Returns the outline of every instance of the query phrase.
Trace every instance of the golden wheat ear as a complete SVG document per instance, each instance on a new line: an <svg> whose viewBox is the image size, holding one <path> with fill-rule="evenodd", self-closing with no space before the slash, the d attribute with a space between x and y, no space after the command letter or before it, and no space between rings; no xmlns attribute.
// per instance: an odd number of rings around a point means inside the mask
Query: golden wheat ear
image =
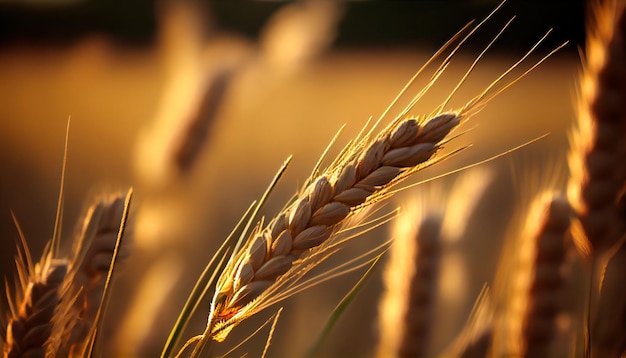
<svg viewBox="0 0 626 358"><path fill-rule="evenodd" d="M88 209L84 219L82 230L74 242L74 252L71 259L65 260L67 273L59 285L59 300L54 316L51 320L52 329L47 346L47 356L84 356L89 347L90 337L97 324L97 319L105 296L113 259L118 256L118 252L124 252L128 249L124 246L119 251L118 246L123 233L131 192L125 195L119 194L104 196Z"/></svg>
<svg viewBox="0 0 626 358"><path fill-rule="evenodd" d="M538 61L527 71L505 84L503 79L529 57L543 40L545 35L519 60L493 81L480 93L457 111L443 112L450 96L429 115L414 117L406 116L423 94L429 90L447 68L452 55L458 50L457 46L434 73L425 88L417 93L406 107L381 130L378 125L415 79L410 80L379 120L365 126L356 139L350 142L328 166L306 181L306 185L269 221L260 220L257 225L234 251L218 279L205 330L200 336L192 338L195 345L192 357L198 357L209 340L223 341L234 327L251 316L323 280L305 282L303 277L314 267L339 250L341 245L366 231L363 227L384 223L390 218L378 213L377 219L367 215L367 209L380 209L380 203L394 194L395 186L413 174L443 160L453 154L441 154L441 150L452 138L451 133L497 95L521 78L551 55L554 51ZM334 271L323 279L329 279L354 268L354 260ZM508 25L510 20L476 58L476 63L501 35ZM474 68L475 62L460 79L451 96L455 95ZM460 46L486 19L464 37L459 34L444 47L456 41ZM383 249L382 245L369 252L373 257ZM433 59L441 55L443 50L436 53Z"/></svg>
<svg viewBox="0 0 626 358"><path fill-rule="evenodd" d="M100 196L93 205L89 207L84 217L82 229L75 243L74 252L71 262L72 274L66 283L68 292L65 296L64 304L69 312L77 318L75 322L65 327L65 337L60 337L69 353L76 353L84 351L92 333L98 324L98 317L103 308L104 302L112 268L129 255L130 247L127 240L120 246L122 238L129 235L125 231L132 190L125 194L119 193Z"/></svg>
<svg viewBox="0 0 626 358"><path fill-rule="evenodd" d="M570 205L565 198L558 194L543 200L542 207L535 210L541 210L541 214L537 215L540 221L539 227L534 237L534 256L532 256L533 266L527 293L527 303L522 322L522 349L525 357L548 357L555 354L567 354L566 351L556 352L550 349L558 330L557 316L565 310L564 299L566 256L570 243L569 229L572 217Z"/></svg>
<svg viewBox="0 0 626 358"><path fill-rule="evenodd" d="M379 308L380 341L377 350L378 357L394 356L405 357L426 357L430 346L431 334L434 317L441 254L440 247L442 217L437 214L428 214L420 218L414 211L408 210L397 220L393 232L394 242L390 250L389 260L385 270L385 292Z"/></svg>
<svg viewBox="0 0 626 358"><path fill-rule="evenodd" d="M520 216L519 228L510 234L512 246L502 256L496 283L498 287L498 302L496 308L493 354L497 356L546 357L567 355L567 347L558 347L561 351L555 351L553 342L559 331L556 317L567 312L566 282L568 263L566 259L571 240L569 229L573 215L568 201L557 193L550 191L544 191L535 198L524 214L524 220Z"/></svg>
<svg viewBox="0 0 626 358"><path fill-rule="evenodd" d="M587 356L616 348L614 335L608 327L623 327L622 323L615 322L616 312L611 311L621 306L615 292L599 292L614 289L610 287L601 287L607 263L623 243L626 232L626 219L623 208L623 196L626 185L626 69L626 4L623 0L605 0L591 2L583 70L580 80L576 123L570 134L570 151L568 157L570 169L570 179L568 185L568 197L576 213L578 220L574 221L572 231L578 248L588 260L590 278L586 324L585 347ZM601 306L609 302L613 305L609 308ZM619 267L618 262L612 262L613 267ZM601 323L602 318L613 322ZM595 333L601 335L596 339Z"/></svg>
<svg viewBox="0 0 626 358"><path fill-rule="evenodd" d="M10 316L5 330L3 354L5 358L24 357L45 357L54 324L54 316L61 300L61 286L68 270L68 260L52 259L51 244L48 243L40 261L34 265L20 229L23 245L16 261L18 276L18 283L14 291L10 290L7 284L7 294L10 310Z"/></svg>
<svg viewBox="0 0 626 358"><path fill-rule="evenodd" d="M580 82L580 91L578 102L577 123L571 134L569 158L571 177L568 187L568 197L577 213L582 229L576 239L585 243L581 246L590 248L594 257L599 258L610 250L626 231L626 221L620 212L618 203L626 185L626 66L626 3L618 0L607 0L594 3L592 15L588 22L587 47L585 52L586 60Z"/></svg>

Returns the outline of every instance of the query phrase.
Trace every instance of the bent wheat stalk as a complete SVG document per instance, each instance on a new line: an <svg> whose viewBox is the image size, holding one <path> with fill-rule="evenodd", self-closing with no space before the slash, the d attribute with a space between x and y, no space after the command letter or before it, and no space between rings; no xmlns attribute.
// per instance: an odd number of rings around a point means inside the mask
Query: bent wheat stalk
<svg viewBox="0 0 626 358"><path fill-rule="evenodd" d="M524 56L490 84L486 89L458 110L444 112L444 108L485 53L509 25L510 20L477 57L455 87L434 113L420 117L412 117L407 114L444 72L459 47L489 18L491 14L462 37L469 25L460 31L418 71L378 120L369 129L365 128L355 140L349 143L325 170L319 171L321 160L302 190L296 194L295 199L273 218L266 226L262 219L243 243L235 247L233 254L218 278L206 328L202 335L190 339L185 346L195 343L193 357L199 356L208 340L223 341L237 324L264 309L304 289L298 282L309 270L334 253L339 245L347 240L342 234L363 224L362 217L357 219L358 214L387 198L394 193L390 189L414 173L446 158L451 154L436 156L449 139L450 133L482 108L488 101L525 75L551 55L556 49L511 81L498 87L503 78L528 57L545 38L541 38ZM440 65L427 84L386 128L376 134L375 129L419 74L455 42L457 43Z"/></svg>

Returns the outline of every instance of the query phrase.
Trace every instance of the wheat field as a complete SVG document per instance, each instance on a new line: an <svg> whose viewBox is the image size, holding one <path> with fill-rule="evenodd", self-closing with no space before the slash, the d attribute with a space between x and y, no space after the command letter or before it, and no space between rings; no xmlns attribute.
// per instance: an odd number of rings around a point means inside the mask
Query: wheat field
<svg viewBox="0 0 626 358"><path fill-rule="evenodd" d="M584 77L576 42L565 46L474 113L447 137L437 138L443 160L413 172L418 163L384 158L374 168L403 162L400 171L384 172L366 196L332 212L302 214L331 200L306 191L311 171L333 137L343 127L320 170L327 188L339 188L343 162L325 171L349 140L357 137L369 118L377 119L412 75L450 37L472 19L456 14L445 29L429 28L442 43L380 47L335 47L331 45L350 9L331 2L307 1L304 10L291 3L276 9L257 40L226 31L201 35L207 21L191 3L162 5L155 44L139 50L120 47L101 36L91 36L61 50L24 45L0 51L0 137L2 169L0 207L1 270L18 306L28 284L14 285L21 230L35 262L42 256L64 256L71 261L43 260L40 286L56 275L76 280L62 286L60 304L44 322L51 331L32 354L82 355L92 322L102 318L92 356L158 357L200 273L254 200L258 200L288 157L291 162L259 212L269 227L266 262L278 251L306 269L308 277L315 277L359 256L346 273L326 282L320 279L293 296L284 288L268 289L267 307L262 292L242 300L240 287L255 280L297 277L286 263L250 264L259 246L250 242L226 271L236 286L217 281L228 300L227 310L215 302L212 291L198 304L174 352L188 339L205 331L210 310L226 320L255 303L264 309L241 322L225 323L226 333L205 336L210 343L203 356L236 355L290 357L568 356L618 357L624 353L624 304L621 272L624 232L624 110L604 110L616 115L605 132L610 144L599 144L601 156L593 153L595 126L577 122L586 104L593 119L599 104L623 106L624 89L610 80L624 75L618 57L605 83L613 92L595 99L603 84L591 90L607 56L586 54L589 63ZM455 53L446 71L408 114L432 117L491 39L516 12L516 1L509 1ZM359 236L343 244L340 251L318 263L316 257L335 252L332 245L307 258L308 247L277 249L282 229L270 221L278 212L338 231L347 212ZM489 49L442 111L462 108L519 59L545 33L546 27L521 44L505 31L500 42L515 42L516 46ZM607 10L587 45L596 51L614 38L611 55L624 57L624 14L612 38L613 14L619 14L625 2L617 0L612 11ZM313 347L338 304L383 252L367 279L320 346ZM506 85L569 38L557 30L502 83ZM9 302L0 304L5 357L23 356L10 349L7 336L19 337ZM374 133L388 125L429 80L434 70L418 78ZM124 215L129 217L110 286L104 283ZM612 196L599 219L594 216L595 195ZM385 186L407 167L407 177L396 194ZM57 217L67 127L68 133L61 217ZM508 152L500 157L416 186L411 185ZM590 234L597 223L612 230L597 243ZM295 228L291 217L286 229L294 240L307 226ZM359 148L375 145L365 140L348 158L362 164ZM526 14L509 25L512 30L534 20ZM265 326L239 349L228 352L265 322ZM103 291L109 293L104 311L95 313ZM604 278L602 294L598 292L600 273L613 256ZM272 292L287 292L284 300L274 303ZM125 212L124 197L132 186L132 199ZM76 248L77 239L98 244ZM44 246L59 231L57 244ZM72 254L82 257L80 264L72 264ZM595 172L602 183L592 187ZM361 229L358 221L374 221ZM430 148L423 161L432 161ZM255 267L247 275L241 267ZM20 264L29 266L25 253Z"/></svg>

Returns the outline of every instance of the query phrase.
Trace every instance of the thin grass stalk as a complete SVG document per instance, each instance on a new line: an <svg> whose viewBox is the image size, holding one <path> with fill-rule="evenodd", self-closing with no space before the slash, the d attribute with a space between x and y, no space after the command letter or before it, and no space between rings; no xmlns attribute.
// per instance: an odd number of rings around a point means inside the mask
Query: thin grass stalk
<svg viewBox="0 0 626 358"><path fill-rule="evenodd" d="M308 350L306 354L306 358L313 358L318 356L320 350L326 340L329 336L338 320L343 314L348 307L358 295L361 290L369 280L374 272L377 265L382 257L382 254L375 258L368 269L359 280L341 300L334 309L323 329L315 341Z"/></svg>
<svg viewBox="0 0 626 358"><path fill-rule="evenodd" d="M4 337L3 353L5 357L18 357L31 355L35 357L41 357L46 356L51 345L55 319L55 315L61 303L62 291L62 285L68 273L69 262L59 257L63 199L66 168L68 152L68 146L70 123L69 118L66 127L61 175L54 227L52 237L45 247L39 261L35 264L32 258L23 232L13 212L11 213L18 232L21 243L21 249L18 244L18 254L16 262L18 280L13 291L6 282L6 291L10 314L6 328L3 329Z"/></svg>
<svg viewBox="0 0 626 358"><path fill-rule="evenodd" d="M493 319L494 311L492 306L489 287L484 285L476 301L464 327L452 343L440 356L446 358L451 357L474 358L485 358L490 356L489 353L492 346L494 334L494 328Z"/></svg>
<svg viewBox="0 0 626 358"><path fill-rule="evenodd" d="M118 226L114 248L109 261L109 264L102 291L97 310L85 346L84 352L82 356L93 357L94 348L102 331L102 323L105 313L110 294L113 275L118 264L118 260L120 256L120 251L125 232L133 191L132 187L126 194L123 205L123 211Z"/></svg>

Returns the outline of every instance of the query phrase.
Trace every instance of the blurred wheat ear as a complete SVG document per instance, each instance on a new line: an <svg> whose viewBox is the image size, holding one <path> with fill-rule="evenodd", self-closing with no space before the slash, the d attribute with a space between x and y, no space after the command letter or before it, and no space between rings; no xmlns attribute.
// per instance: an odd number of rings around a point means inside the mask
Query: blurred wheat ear
<svg viewBox="0 0 626 358"><path fill-rule="evenodd" d="M23 244L16 261L19 282L15 291L11 291L7 284L7 293L10 309L10 315L4 338L4 357L89 356L91 342L102 310L114 257L122 235L130 198L130 192L126 195L119 195L104 198L89 209L85 219L84 229L77 238L74 255L70 258L63 256L52 248L57 244L54 239L47 244L40 261L34 264L21 230L18 225Z"/></svg>
<svg viewBox="0 0 626 358"><path fill-rule="evenodd" d="M7 299L9 306L8 319L2 330L3 351L5 357L21 357L90 356L106 293L125 226L132 190L125 195L116 195L110 201L107 197L88 210L82 232L76 238L74 252L70 257L61 253L61 230L63 197L67 159L70 122L67 122L61 177L53 236L46 245L39 261L34 264L23 232L15 216L13 217L21 242L16 260L18 280L14 291L6 282Z"/></svg>
<svg viewBox="0 0 626 358"><path fill-rule="evenodd" d="M549 357L556 354L567 354L566 347L561 347L562 351L555 352L552 345L558 330L557 316L565 311L565 277L566 257L570 242L569 229L572 217L570 206L566 199L558 194L549 194L539 198L538 206L532 209L540 212L528 214L538 219L538 225L535 232L532 236L533 253L531 257L532 261L532 266L529 283L527 287L527 300L522 316L521 325L522 353L524 357Z"/></svg>
<svg viewBox="0 0 626 358"><path fill-rule="evenodd" d="M430 347L432 326L435 322L435 311L437 287L439 279L439 268L441 256L441 235L442 217L436 214L420 218L407 211L402 221L404 225L413 226L415 230L400 229L395 234L388 266L385 272L386 290L385 299L381 302L380 313L381 326L380 324L381 340L378 349L378 356L383 357L391 355L401 357L426 357ZM412 221L419 221L417 225L413 225Z"/></svg>
<svg viewBox="0 0 626 358"><path fill-rule="evenodd" d="M586 255L599 259L614 247L626 231L626 222L619 208L619 201L626 187L626 99L626 71L623 66L626 61L626 18L624 1L608 0L593 4L592 15L588 22L589 28L587 39L586 58L580 84L580 92L578 103L577 123L571 134L571 149L569 155L571 177L568 187L568 197L577 214L580 228L576 238Z"/></svg>
<svg viewBox="0 0 626 358"><path fill-rule="evenodd" d="M7 288L7 294L11 312L4 339L4 356L8 358L23 357L42 357L46 355L49 340L53 332L54 315L61 300L61 286L69 268L67 260L53 259L49 244L40 261L33 265L27 246L23 246L23 251L16 260L19 280L16 290L12 292Z"/></svg>
<svg viewBox="0 0 626 358"><path fill-rule="evenodd" d="M623 255L615 253L623 248L626 237L626 219L623 208L623 197L626 187L626 74L626 2L618 0L592 2L588 22L587 45L578 101L577 123L571 134L571 147L568 159L570 165L571 177L568 187L568 197L577 215L573 230L575 241L588 262L590 279L586 326L585 355L616 356L626 352L623 333L626 329L626 297L617 291L623 290L623 285L616 282L614 278L603 285L608 262L612 270L619 270L623 265Z"/></svg>
<svg viewBox="0 0 626 358"><path fill-rule="evenodd" d="M57 339L60 344L58 354L76 354L87 349L85 345L89 340L91 332L97 324L97 318L105 292L105 287L118 241L119 236L124 230L123 224L126 219L129 194L118 194L104 195L96 200L95 204L89 207L84 217L82 230L76 239L71 264L72 274L66 282L62 305L66 309L63 316L71 318L60 319ZM118 251L118 257L123 259L129 255L129 244L123 244Z"/></svg>

